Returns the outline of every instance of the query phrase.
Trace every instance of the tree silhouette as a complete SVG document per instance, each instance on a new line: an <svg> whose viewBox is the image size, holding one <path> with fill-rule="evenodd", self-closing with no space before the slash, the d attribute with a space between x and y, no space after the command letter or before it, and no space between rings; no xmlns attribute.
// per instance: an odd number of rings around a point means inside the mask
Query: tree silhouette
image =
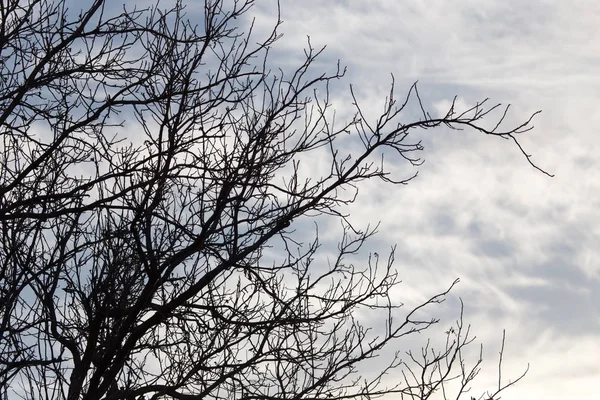
<svg viewBox="0 0 600 400"><path fill-rule="evenodd" d="M343 124L333 118L328 85L345 75L339 63L329 75L310 68L321 52L308 44L303 62L292 73L270 68L268 52L279 37L280 20L266 38L256 43L247 16L253 0L205 0L202 21L190 21L181 2L169 8L124 6L119 12L103 0L95 0L79 13L62 0L0 1L0 293L0 390L5 398L50 399L318 399L373 398L390 392L422 400L435 393L458 397L478 373L481 359L468 369L462 351L473 340L460 318L441 352L426 346L421 356L399 354L374 373L365 375L360 366L407 336L426 330L438 320L420 318L423 309L444 300L447 290L409 311L389 291L400 283L393 267L394 251L387 257L371 256L358 266L351 261L376 229L354 227L341 207L354 201L362 180L379 178L391 184L405 184L413 177L392 177L383 157L418 165L421 143L411 141L410 132L433 128L468 129L511 140L535 168L516 136L531 129L531 118L518 126L503 128L507 108L482 102L459 114L451 107L443 118L427 114L415 85L400 102L394 96L393 81L383 113L375 120L364 114L354 93L349 94L357 112ZM320 215L341 220L344 230L335 254L324 261L317 229L311 239L295 227ZM356 313L365 310L386 316L385 330L375 331L364 325ZM412 105L419 108L422 117L408 122L404 111ZM445 385L457 381L457 393L450 395ZM327 163L326 169L317 169L316 158ZM490 129L482 122L486 118L494 120Z"/></svg>

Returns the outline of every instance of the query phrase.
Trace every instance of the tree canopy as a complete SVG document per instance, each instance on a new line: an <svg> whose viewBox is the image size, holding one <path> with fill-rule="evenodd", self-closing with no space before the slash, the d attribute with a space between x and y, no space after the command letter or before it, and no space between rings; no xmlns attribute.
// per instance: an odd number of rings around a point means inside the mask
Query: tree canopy
<svg viewBox="0 0 600 400"><path fill-rule="evenodd" d="M400 283L392 250L387 257L360 252L377 227L356 227L341 208L359 196L361 181L378 178L390 184L404 184L414 177L390 175L387 162L419 165L421 143L412 141L411 132L426 129L472 129L484 135L509 139L535 169L517 137L531 128L531 118L516 126L503 126L508 108L485 100L462 113L451 106L443 117L432 117L424 108L416 84L397 100L393 81L382 114L374 118L363 111L352 89L347 100L356 108L354 116L343 122L334 119L328 86L346 72L338 63L329 74L314 70L314 62L323 50L307 45L303 61L294 71L269 70L268 53L280 35L281 22L276 20L269 36L257 43L247 20L253 0L205 0L203 21L190 20L181 2L169 7L128 4L117 10L111 1L94 0L82 10L64 0L8 0L0 8L0 390L4 398L49 399L365 399L387 394L425 400L435 394L454 399L466 392L479 370L481 358L468 366L462 353L473 337L461 318L447 333L446 346L438 350L426 345L422 354L398 353L376 371L366 371L360 366L394 347L402 338L429 329L438 319L422 319L421 310L443 301L451 287L409 311L389 292ZM305 229L319 216L340 220L344 232L336 249L322 248L317 229ZM366 311L385 316L380 329L365 326L357 314ZM411 105L420 111L420 118L407 120L406 111ZM500 382L491 397L513 383Z"/></svg>

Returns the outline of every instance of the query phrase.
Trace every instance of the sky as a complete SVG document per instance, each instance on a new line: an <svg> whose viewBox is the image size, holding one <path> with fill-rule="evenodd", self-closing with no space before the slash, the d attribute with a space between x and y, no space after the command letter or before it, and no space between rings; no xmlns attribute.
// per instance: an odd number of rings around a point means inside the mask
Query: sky
<svg viewBox="0 0 600 400"><path fill-rule="evenodd" d="M492 103L512 104L505 124L517 125L539 110L543 110L534 120L535 129L519 138L534 163L555 176L551 178L532 167L513 143L469 131L450 131L444 128L415 133L414 140L422 140L424 164L418 168L418 177L406 185L391 186L378 181L363 182L356 202L346 210L357 227L380 222L378 235L372 238L364 250L386 254L396 245L396 264L403 284L397 295L409 306L446 289L457 277L461 279L450 300L437 310L444 328L456 321L460 296L465 305L465 319L484 346L485 364L474 390L487 388L497 380L497 359L503 328L507 334L503 378L516 378L530 365L526 378L502 394L502 399L595 399L600 391L600 234L600 178L597 154L600 149L598 101L600 90L600 3L590 0L553 1L459 0L352 1L280 0L283 36L271 51L271 64L290 70L301 62L308 35L314 48L328 46L314 67L331 73L339 59L348 68L345 78L333 88L332 97L340 119L352 115L350 83L367 114L377 119L394 75L397 97L403 97L415 81L431 114L443 115L457 94L459 108L465 109L488 97ZM259 0L247 17L256 17L256 36L266 35L277 19L276 0ZM401 160L388 159L388 165L397 177L409 177L417 170Z"/></svg>
<svg viewBox="0 0 600 400"><path fill-rule="evenodd" d="M600 392L600 262L600 180L598 160L600 115L597 111L600 88L600 3L589 1L498 1L494 0L424 1L351 1L281 0L282 37L271 54L273 65L294 66L301 58L308 34L314 47L328 45L317 66L332 69L338 59L349 68L346 77L333 93L339 116L352 113L349 87L351 83L360 101L374 117L383 106L393 73L399 98L418 79L420 91L433 114L442 115L456 94L463 108L489 97L495 103L512 104L507 125L521 123L537 110L543 110L534 120L535 129L519 138L534 163L555 176L551 178L532 168L513 143L467 131L430 130L417 134L425 147L418 177L407 186L389 186L376 181L363 184L357 202L349 210L354 224L382 221L377 235L366 248L384 253L396 244L396 265L403 283L402 301L418 301L448 286L456 277L462 280L453 292L465 302L465 318L485 347L486 363L479 379L482 385L493 383L497 376L497 357L503 328L507 335L503 377L516 379L529 363L530 369L525 379L502 395L502 399L536 399L595 398ZM260 31L270 28L276 19L275 2L261 0L252 11ZM457 316L457 300L440 309L442 322L450 324ZM389 159L391 168L401 176L414 174L414 168Z"/></svg>

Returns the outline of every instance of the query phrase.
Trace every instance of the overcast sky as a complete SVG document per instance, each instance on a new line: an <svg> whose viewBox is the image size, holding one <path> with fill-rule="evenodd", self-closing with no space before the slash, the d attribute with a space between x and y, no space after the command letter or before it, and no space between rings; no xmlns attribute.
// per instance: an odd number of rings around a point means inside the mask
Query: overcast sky
<svg viewBox="0 0 600 400"><path fill-rule="evenodd" d="M353 1L281 0L284 38L276 45L274 64L291 65L300 59L309 34L314 47L328 46L319 66L332 68L338 58L349 68L344 84L334 95L339 98L339 113L350 112L348 85L352 82L362 103L380 110L394 73L398 95L403 95L416 79L432 112L442 112L456 94L464 106L489 97L495 102L512 103L508 124L521 122L538 109L544 110L535 120L535 129L521 138L521 142L536 164L557 176L551 179L531 167L511 142L469 132L427 131L419 136L425 145L425 164L419 168L419 177L407 186L391 187L374 182L363 185L359 200L352 209L352 220L358 224L382 220L380 233L370 244L372 251L381 251L398 244L397 265L404 283L403 301L415 300L445 288L454 278L462 278L454 293L466 302L466 318L485 345L489 360L481 381L491 383L496 375L495 359L503 327L507 329L506 366L505 377L515 377L530 363L530 372L523 382L503 394L503 399L540 399L595 398L600 392L600 252L600 179L598 174L600 66L600 3L592 1L440 1ZM276 17L272 1L261 0L252 11L260 27L268 28ZM405 176L415 172L404 163L392 167ZM456 307L447 307L451 319L456 317Z"/></svg>
<svg viewBox="0 0 600 400"><path fill-rule="evenodd" d="M340 116L352 113L349 84L353 84L360 102L377 118L394 73L397 96L401 97L417 79L426 105L432 113L443 114L456 94L464 107L489 97L491 101L513 104L506 125L521 123L537 110L544 111L534 119L535 129L519 139L536 164L556 176L552 179L531 167L513 143L467 131L430 130L416 136L426 145L418 177L406 186L385 186L378 182L366 182L351 210L352 221L358 225L381 221L380 232L365 249L382 253L397 244L396 265L403 281L402 302L413 303L447 288L456 277L462 280L453 293L464 300L466 321L471 324L479 340L485 344L487 362L480 381L482 389L496 380L496 359L503 328L507 332L504 378L516 377L530 364L526 379L503 394L502 399L594 399L600 392L600 181L597 156L600 146L598 101L600 90L600 1L418 0L281 0L282 36L272 54L271 62L289 70L300 63L308 34L314 47L328 46L316 67L330 73L338 59L349 68L345 79L332 93ZM247 17L257 17L257 35L266 32L276 20L276 0L259 0ZM406 164L389 160L398 177L413 175L414 169ZM451 323L457 316L456 300L438 310L448 313L445 324ZM192 15L199 10L191 0Z"/></svg>

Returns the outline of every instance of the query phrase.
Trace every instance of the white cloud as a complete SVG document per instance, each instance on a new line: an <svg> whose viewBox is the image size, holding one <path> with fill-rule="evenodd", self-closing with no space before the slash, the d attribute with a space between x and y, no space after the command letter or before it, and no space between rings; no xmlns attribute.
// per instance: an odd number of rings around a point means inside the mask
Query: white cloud
<svg viewBox="0 0 600 400"><path fill-rule="evenodd" d="M401 295L416 300L444 287L458 275L463 279L456 292L465 299L469 318L483 341L494 341L502 327L507 327L511 351L507 374L515 375L530 361L532 370L526 380L505 394L503 399L540 398L547 400L590 397L597 392L600 325L597 308L600 303L600 252L598 246L600 235L600 182L597 156L600 146L598 106L600 53L595 48L600 39L600 5L589 1L560 2L448 1L293 2L281 1L284 37L274 53L275 60L293 67L309 34L315 47L327 44L328 49L317 68L330 68L339 57L349 68L347 83L354 83L361 99L375 118L388 91L390 73L395 73L398 95L418 78L427 104L437 113L448 107L453 96L458 93L463 108L488 96L493 100L514 104L506 124L521 122L538 109L544 110L535 120L536 129L521 137L522 144L538 165L557 175L553 180L532 169L512 143L468 132L428 131L418 137L424 139L426 160L417 179L406 187L390 188L374 181L363 184L359 200L351 209L353 219L359 223L382 220L381 233L372 246L379 248L398 243L397 265L406 284ZM274 14L269 2L262 2L258 11L266 22ZM413 171L404 164L394 165L401 177ZM349 112L350 101L339 102L341 114ZM492 364L485 378L491 381L496 369Z"/></svg>

